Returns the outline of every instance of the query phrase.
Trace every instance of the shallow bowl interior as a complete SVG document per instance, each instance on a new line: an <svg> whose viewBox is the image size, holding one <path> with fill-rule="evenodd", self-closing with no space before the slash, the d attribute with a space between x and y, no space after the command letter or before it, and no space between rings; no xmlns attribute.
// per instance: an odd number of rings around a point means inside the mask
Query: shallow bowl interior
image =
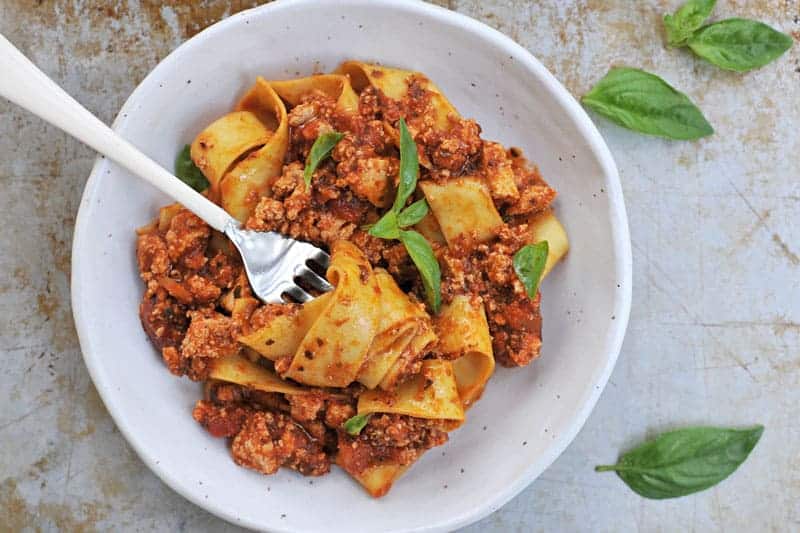
<svg viewBox="0 0 800 533"><path fill-rule="evenodd" d="M212 438L189 416L200 386L169 374L142 331L136 312L142 289L135 265L135 228L148 222L168 199L108 161L99 159L87 184L76 227L73 260L73 307L84 356L95 384L116 423L147 465L173 488L197 504L233 522L260 529L318 531L386 530L446 530L467 524L497 509L539 475L565 448L583 424L607 380L624 335L630 298L630 249L624 207L615 166L603 141L579 106L536 60L506 37L470 19L417 2L355 0L320 2L277 2L231 17L194 37L163 61L132 94L115 123L117 131L169 169L177 151L208 123L229 110L255 77L288 78L332 69L344 59L358 59L422 71L435 81L464 116L477 118L486 137L522 149L560 193L556 208L571 237L572 249L566 261L543 283L544 346L542 358L526 369L498 371L463 428L451 434L450 443L429 453L382 499L372 500L340 470L312 481L285 470L269 478L234 465L222 440Z"/></svg>

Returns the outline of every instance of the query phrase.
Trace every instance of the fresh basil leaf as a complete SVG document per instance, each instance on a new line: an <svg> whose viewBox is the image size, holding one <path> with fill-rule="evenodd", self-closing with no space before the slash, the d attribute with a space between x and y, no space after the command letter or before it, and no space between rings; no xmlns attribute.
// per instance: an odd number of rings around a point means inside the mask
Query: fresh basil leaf
<svg viewBox="0 0 800 533"><path fill-rule="evenodd" d="M513 266L517 275L525 287L529 298L535 298L546 265L549 252L549 245L547 241L541 241L541 242L524 246L516 252L513 258Z"/></svg>
<svg viewBox="0 0 800 533"><path fill-rule="evenodd" d="M304 171L304 180L307 188L310 186L311 180L313 173L321 162L328 156L336 145L344 137L344 133L334 132L329 132L318 136L311 148L306 163Z"/></svg>
<svg viewBox="0 0 800 533"><path fill-rule="evenodd" d="M667 35L669 45L673 47L679 47L684 46L695 31L700 28L705 21L711 14L716 4L716 0L689 0L677 11L672 16L668 14L664 16L664 23Z"/></svg>
<svg viewBox="0 0 800 533"><path fill-rule="evenodd" d="M688 41L689 48L698 56L723 69L739 72L744 72L764 66L784 54L793 44L793 38L760 22L746 19L732 18L706 26L695 33Z"/></svg>
<svg viewBox="0 0 800 533"><path fill-rule="evenodd" d="M740 430L710 427L696 427L667 432L623 455L616 465L598 466L594 469L599 472L614 471L630 488L643 497L655 499L673 498L690 494L712 487L732 474L746 459L761 437L764 428L760 425L752 428Z"/></svg>
<svg viewBox="0 0 800 533"><path fill-rule="evenodd" d="M354 436L359 434L369 421L371 414L360 414L352 417L343 423L343 429L349 434Z"/></svg>
<svg viewBox="0 0 800 533"><path fill-rule="evenodd" d="M690 100L687 96L672 87L659 77L638 69L623 67L612 69L582 100L585 106L626 128L642 133L678 140L692 140L711 135L714 131L701 112Z"/></svg>
<svg viewBox="0 0 800 533"><path fill-rule="evenodd" d="M418 232L411 230L401 230L399 238L404 245L410 256L420 273L428 304L434 313L438 313L441 303L441 271L436 257L428 241Z"/></svg>
<svg viewBox="0 0 800 533"><path fill-rule="evenodd" d="M384 239L399 239L400 235L400 229L398 225L398 217L394 210L389 210L385 215L369 228L368 233L373 236Z"/></svg>
<svg viewBox="0 0 800 533"><path fill-rule="evenodd" d="M189 145L185 145L183 149L178 154L175 161L175 176L198 192L203 192L210 186L208 181L202 172L194 163L191 158Z"/></svg>
<svg viewBox="0 0 800 533"><path fill-rule="evenodd" d="M416 187L419 174L419 167L417 147L407 127L405 120L402 117L399 122L400 136L400 177L397 194L392 209L397 212L402 209L406 201L414 191Z"/></svg>
<svg viewBox="0 0 800 533"><path fill-rule="evenodd" d="M421 221L428 213L429 207L426 200L423 199L413 203L409 206L401 211L397 218L397 224L402 228L406 228L414 225Z"/></svg>

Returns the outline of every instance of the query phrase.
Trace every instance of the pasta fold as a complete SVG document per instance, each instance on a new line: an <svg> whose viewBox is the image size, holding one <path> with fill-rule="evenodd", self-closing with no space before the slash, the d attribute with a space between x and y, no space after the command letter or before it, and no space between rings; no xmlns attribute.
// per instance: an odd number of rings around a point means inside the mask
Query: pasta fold
<svg viewBox="0 0 800 533"><path fill-rule="evenodd" d="M266 80L259 77L254 85L239 102L235 111L217 120L197 136L191 146L191 157L210 182L210 199L219 201L222 207L242 223L250 216L261 196L268 195L270 180L281 173L284 157L288 148L289 138L287 115L284 104Z"/></svg>
<svg viewBox="0 0 800 533"><path fill-rule="evenodd" d="M450 116L459 117L458 112L436 85L421 73L369 64L356 61L346 61L339 66L336 72L348 76L355 91L359 93L365 88L370 85L378 89L387 97L396 100L401 100L407 95L410 83L415 82L426 90L431 92L427 110L422 110L420 115L433 116L436 128L442 130L450 129ZM414 122L410 120L410 125Z"/></svg>
<svg viewBox="0 0 800 533"><path fill-rule="evenodd" d="M567 253L569 249L569 243L567 234L563 226L550 209L534 215L528 221L530 231L530 242L534 243L543 241L547 241L549 250L547 261L542 275L542 279L548 275L554 267Z"/></svg>
<svg viewBox="0 0 800 533"><path fill-rule="evenodd" d="M238 339L242 343L271 360L292 356L291 364L283 376L307 385L330 387L345 387L357 379L379 326L381 290L371 266L364 254L349 241L339 241L333 245L331 264L327 272L328 279L335 287L334 291L323 295L305 304L299 312L276 316L264 327Z"/></svg>
<svg viewBox="0 0 800 533"><path fill-rule="evenodd" d="M347 76L339 74L324 74L303 78L281 81L269 81L270 85L281 98L292 107L301 103L302 97L315 91L321 92L332 99L336 100L338 109L347 113L358 113L358 96L353 89Z"/></svg>
<svg viewBox="0 0 800 533"><path fill-rule="evenodd" d="M392 413L429 419L462 421L464 414L456 383L452 364L447 360L430 359L423 362L422 372L389 391L373 390L366 391L359 396L357 409L359 414L380 413Z"/></svg>
<svg viewBox="0 0 800 533"><path fill-rule="evenodd" d="M435 327L439 337L438 351L447 359L451 359L458 393L464 408L469 407L479 398L495 367L495 362L492 349L491 338L483 304L480 298L457 294L449 304L443 305L440 313L435 319Z"/></svg>
<svg viewBox="0 0 800 533"><path fill-rule="evenodd" d="M265 326L247 335L238 337L238 341L254 350L267 359L274 361L282 357L295 354L313 324L327 306L333 293L326 293L308 302L296 313L289 313L275 317Z"/></svg>
<svg viewBox="0 0 800 533"><path fill-rule="evenodd" d="M398 287L392 276L384 269L375 269L375 277L381 292L380 307L381 315L377 334L370 347L367 359L359 374L358 381L371 389L379 386L384 389L392 388L395 384L398 376L403 367L401 356L412 359L416 358L429 345L434 343L436 339L429 316L422 305L414 301Z"/></svg>
<svg viewBox="0 0 800 533"><path fill-rule="evenodd" d="M335 286L327 305L304 337L285 376L307 385L333 387L346 387L356 379L379 325L380 291L371 266L364 254L353 244L347 241L338 241L333 245L331 264L327 272L327 278Z"/></svg>
<svg viewBox="0 0 800 533"><path fill-rule="evenodd" d="M265 392L275 392L285 394L306 394L310 391L292 384L280 378L273 372L239 355L234 355L213 360L208 378L237 384Z"/></svg>
<svg viewBox="0 0 800 533"><path fill-rule="evenodd" d="M390 274L382 269L372 270L363 254L351 243L343 241L335 245L328 277L337 288L305 304L296 312L276 316L260 329L239 337L238 341L268 359L275 361L282 357L293 356L292 364L285 376L304 384L320 386L346 386L357 380L369 388L389 389L395 386L408 362L419 359L437 338L431 321L423 306L401 291Z"/></svg>

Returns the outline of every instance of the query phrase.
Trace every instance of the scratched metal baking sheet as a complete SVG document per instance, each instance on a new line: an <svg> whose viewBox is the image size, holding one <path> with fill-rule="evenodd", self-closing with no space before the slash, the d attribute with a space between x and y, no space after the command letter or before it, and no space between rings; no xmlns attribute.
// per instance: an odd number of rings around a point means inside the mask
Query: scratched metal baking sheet
<svg viewBox="0 0 800 533"><path fill-rule="evenodd" d="M764 70L746 75L726 73L663 45L660 16L680 3L676 0L542 0L536 1L458 0L438 3L477 18L505 32L538 56L575 96L583 94L612 65L638 66L656 72L691 95L717 129L716 135L696 143L676 143L638 136L599 120L599 125L619 163L628 208L634 251L634 299L629 331L615 373L587 425L560 459L521 495L468 531L748 531L800 529L800 97L800 45ZM70 240L80 195L94 158L91 152L55 129L4 102L0 102L0 406L0 530L89 531L95 530L236 531L171 491L143 466L115 428L92 385L81 358L69 307ZM108 122L144 75L173 48L210 23L259 2L210 0L200 1L0 0L0 31L99 117ZM658 430L691 423L744 425L759 422L768 428L756 451L735 476L710 491L678 500L651 502L634 495L612 475L594 474L593 465L615 460L617 452ZM762 19L800 40L799 0L720 0L717 15Z"/></svg>

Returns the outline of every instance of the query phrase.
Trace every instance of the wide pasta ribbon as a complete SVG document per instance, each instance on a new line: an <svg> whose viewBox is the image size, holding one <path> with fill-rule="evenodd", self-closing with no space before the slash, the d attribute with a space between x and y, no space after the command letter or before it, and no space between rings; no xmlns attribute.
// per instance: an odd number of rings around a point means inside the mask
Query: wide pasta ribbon
<svg viewBox="0 0 800 533"><path fill-rule="evenodd" d="M355 61L348 61L343 63L337 68L336 72L348 76L353 89L358 93L370 85L378 89L387 97L394 100L401 100L407 95L410 82L415 81L431 94L427 108L421 112L420 116L433 116L435 127L440 130L448 130L451 126L451 117L459 117L458 112L435 84L422 74L417 72L386 67ZM409 119L409 127L413 128L414 119Z"/></svg>
<svg viewBox="0 0 800 533"><path fill-rule="evenodd" d="M548 242L549 249L547 261L541 278L546 277L552 270L557 263L566 255L569 249L569 242L567 234L563 226L550 209L541 212L533 214L528 220L529 233L528 242L533 243L544 241Z"/></svg>
<svg viewBox="0 0 800 533"><path fill-rule="evenodd" d="M359 374L358 381L371 389L378 387L388 391L394 387L407 361L418 358L428 347L436 342L436 336L433 330L430 318L421 304L413 300L399 288L391 275L383 269L376 269L375 274L381 293L380 311L381 315L377 334L372 342L367 359Z"/></svg>
<svg viewBox="0 0 800 533"><path fill-rule="evenodd" d="M390 389L394 387L407 363L420 358L437 341L430 318L420 304L401 291L392 277L383 269L372 269L366 257L354 244L340 240L333 247L328 279L335 285L335 289L303 305L299 311L273 317L265 326L238 339L241 343L272 361L293 354L291 366L284 376L307 385L345 387L355 380L370 388Z"/></svg>
<svg viewBox="0 0 800 533"><path fill-rule="evenodd" d="M212 361L209 378L241 385L253 389L265 392L275 392L289 395L300 394L306 394L312 391L290 383L280 378L273 372L239 355L233 355Z"/></svg>
<svg viewBox="0 0 800 533"><path fill-rule="evenodd" d="M383 413L392 413L427 419L463 421L464 413L451 362L438 359L424 360L421 372L392 390L367 390L358 397L358 414Z"/></svg>
<svg viewBox="0 0 800 533"><path fill-rule="evenodd" d="M335 286L334 291L321 296L304 305L299 313L277 317L260 329L238 340L271 360L293 354L292 361L284 376L306 385L326 387L346 387L355 380L368 355L368 351L379 325L380 289L371 266L362 252L349 241L339 241L332 247L332 260L326 276Z"/></svg>
<svg viewBox="0 0 800 533"><path fill-rule="evenodd" d="M451 359L459 396L464 407L468 408L479 398L494 369L495 365L489 329L483 304L480 298L457 294L450 303L443 306L435 321L435 327L440 339L437 349L445 358Z"/></svg>
<svg viewBox="0 0 800 533"><path fill-rule="evenodd" d="M269 84L284 101L291 106L295 106L301 103L303 97L312 93L318 91L335 100L337 109L348 114L358 112L358 96L351 86L350 80L347 76L339 74L324 74L303 78L281 81L270 81Z"/></svg>
<svg viewBox="0 0 800 533"><path fill-rule="evenodd" d="M259 77L254 85L239 102L235 111L226 115L215 121L196 137L191 147L191 158L210 182L209 198L219 201L222 207L242 223L247 219L262 196L269 194L270 181L281 173L284 157L288 149L289 135L286 107L267 81Z"/></svg>
<svg viewBox="0 0 800 533"><path fill-rule="evenodd" d="M419 183L444 238L451 247L459 238L479 244L491 240L504 224L491 198L488 187L481 179L473 177L462 177L448 180L440 184L434 181L423 181Z"/></svg>

